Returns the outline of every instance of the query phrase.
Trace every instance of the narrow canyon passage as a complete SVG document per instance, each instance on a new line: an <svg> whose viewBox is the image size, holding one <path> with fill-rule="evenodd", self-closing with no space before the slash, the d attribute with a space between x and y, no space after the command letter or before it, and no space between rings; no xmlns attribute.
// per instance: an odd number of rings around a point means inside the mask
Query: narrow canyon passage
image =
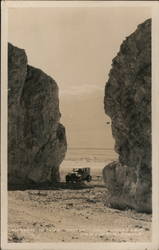
<svg viewBox="0 0 159 250"><path fill-rule="evenodd" d="M10 10L11 20L15 20L9 26L11 41L8 46L8 188L8 238L9 242L107 242L140 242L151 241L151 188L152 184L151 175L151 34L150 10L145 8L141 14L140 9L109 8L75 8L39 10L31 9L29 21L27 10L21 12ZM19 46L15 32L18 22L21 38L23 33L20 20L24 17L26 31L32 29L32 23L39 37L35 16L41 14L48 30L46 35L39 41L41 54L36 57L31 49L36 50L34 34L28 35L29 41L23 49ZM74 168L89 168L92 179L90 182L66 183L66 177ZM119 23L120 30L114 24L114 17ZM55 34L48 40L48 34ZM114 32L110 33L110 24ZM31 66L34 61L37 68ZM79 177L79 173L74 174Z"/></svg>

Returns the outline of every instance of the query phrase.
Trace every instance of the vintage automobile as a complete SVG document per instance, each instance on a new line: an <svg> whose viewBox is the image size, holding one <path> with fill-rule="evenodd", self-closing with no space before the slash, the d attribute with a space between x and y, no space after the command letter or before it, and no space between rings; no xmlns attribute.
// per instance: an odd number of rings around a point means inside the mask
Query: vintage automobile
<svg viewBox="0 0 159 250"><path fill-rule="evenodd" d="M92 180L92 176L90 174L90 168L75 168L71 171L73 172L68 173L65 178L66 179L66 183L80 183L84 181L90 182Z"/></svg>

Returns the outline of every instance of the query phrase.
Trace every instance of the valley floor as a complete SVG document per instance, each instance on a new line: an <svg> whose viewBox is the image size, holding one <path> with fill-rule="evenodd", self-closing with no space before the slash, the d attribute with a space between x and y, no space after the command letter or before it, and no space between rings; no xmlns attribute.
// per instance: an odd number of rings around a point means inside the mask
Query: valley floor
<svg viewBox="0 0 159 250"><path fill-rule="evenodd" d="M140 242L151 241L151 215L136 212L132 210L122 211L110 208L105 205L105 199L108 194L102 181L101 172L104 162L95 163L91 169L93 179L91 183L79 185L66 185L64 181L65 174L74 167L87 167L92 166L93 162L78 161L80 162L68 161L64 161L61 172L62 180L61 184L55 187L48 187L43 190L29 189L22 191L15 190L13 191L9 191L9 227L8 238L9 242L76 242Z"/></svg>

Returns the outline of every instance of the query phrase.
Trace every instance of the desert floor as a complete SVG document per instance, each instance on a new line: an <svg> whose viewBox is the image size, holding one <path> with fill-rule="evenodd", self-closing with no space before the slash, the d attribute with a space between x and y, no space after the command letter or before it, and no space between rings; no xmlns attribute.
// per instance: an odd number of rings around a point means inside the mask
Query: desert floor
<svg viewBox="0 0 159 250"><path fill-rule="evenodd" d="M17 190L9 191L9 200L8 205L9 209L8 226L8 238L9 242L93 242L122 242L151 241L151 215L148 214L138 213L132 210L122 211L110 208L105 205L105 201L108 194L102 180L102 169L106 163L100 162L82 161L64 161L61 167L61 184L54 187L49 187L41 189L28 189L21 191ZM65 183L65 175L74 167L91 167L92 181L88 184L76 184L70 185Z"/></svg>

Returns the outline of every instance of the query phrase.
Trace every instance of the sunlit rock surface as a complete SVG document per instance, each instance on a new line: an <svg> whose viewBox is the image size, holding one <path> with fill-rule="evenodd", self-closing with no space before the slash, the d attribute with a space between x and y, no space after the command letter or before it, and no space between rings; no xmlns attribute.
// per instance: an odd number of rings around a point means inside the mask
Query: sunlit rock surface
<svg viewBox="0 0 159 250"><path fill-rule="evenodd" d="M112 133L115 140L115 150L119 155L119 162L110 163L109 165L104 168L103 173L106 185L110 193L109 204L113 207L123 208L130 207L134 208L138 211L142 211L151 212L151 158L151 21L150 19L138 26L136 31L129 36L122 44L119 52L115 58L113 59L112 68L109 74L109 79L105 88L105 97L104 101L105 107L105 112L111 117L112 125Z"/></svg>
<svg viewBox="0 0 159 250"><path fill-rule="evenodd" d="M66 140L65 129L61 123L60 125L60 117L58 91L58 87L55 81L49 76L42 71L27 64L27 57L25 51L9 44L8 49L8 181L9 185L18 184L36 183L38 184L46 182L55 182L59 181L59 167L65 156L67 145Z"/></svg>

